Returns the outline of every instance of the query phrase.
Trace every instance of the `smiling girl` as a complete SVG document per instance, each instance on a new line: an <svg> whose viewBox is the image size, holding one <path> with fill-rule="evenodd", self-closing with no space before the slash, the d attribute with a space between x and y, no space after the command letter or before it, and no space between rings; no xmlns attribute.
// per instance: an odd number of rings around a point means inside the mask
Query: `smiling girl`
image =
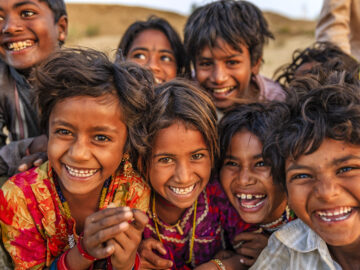
<svg viewBox="0 0 360 270"><path fill-rule="evenodd" d="M162 269L166 268L179 269L189 269L206 264L207 269L216 269L222 265L229 267L240 260L236 256L220 261L216 254L222 249L221 240L221 230L225 231L228 237L224 237L227 243L238 233L251 227L242 221L227 199L218 181L209 181L214 163L218 153L218 143L215 107L207 94L187 82L174 80L157 87L155 98L150 117L148 132L148 140L149 145L142 156L141 168L153 190L148 214L150 221L144 231L145 241L141 245L142 267L146 269Z"/></svg>
<svg viewBox="0 0 360 270"><path fill-rule="evenodd" d="M271 165L265 163L262 154L265 139L276 125L288 116L288 108L283 104L278 103L270 104L265 104L255 103L247 105L241 105L226 114L219 124L220 142L221 155L220 160L220 180L225 191L230 201L244 221L253 224L259 224L264 233L268 235L282 226L295 218L294 213L288 208L285 190L279 185L274 182L271 173ZM239 252L253 259L255 254L249 250L253 249L253 244L257 241L264 239L261 235L253 233L244 233L236 236L236 241L247 241L241 247ZM252 264L254 261L243 256L242 262L248 265ZM256 241L250 241L256 239Z"/></svg>
<svg viewBox="0 0 360 270"><path fill-rule="evenodd" d="M190 69L180 37L173 27L164 19L152 16L146 21L137 21L128 27L121 40L118 49L120 49L126 60L137 63L151 70L157 83L161 83L166 82L176 77L185 77L190 73Z"/></svg>
<svg viewBox="0 0 360 270"><path fill-rule="evenodd" d="M48 153L49 161L40 166L14 176L7 181L0 192L1 221L2 237L5 246L12 258L16 269L41 269L47 267L51 269L87 269L91 267L105 269L129 269L133 266L137 268L139 260L135 253L148 217L142 212L147 210L149 199L149 188L135 172L123 153L130 146L136 146L137 123L141 123L142 108L148 107L146 94L151 94L151 89L147 88L146 78L139 84L134 75L139 79L143 71L128 67L113 64L102 53L91 50L71 49L58 52L36 70L34 83L41 116L42 127L48 135Z"/></svg>

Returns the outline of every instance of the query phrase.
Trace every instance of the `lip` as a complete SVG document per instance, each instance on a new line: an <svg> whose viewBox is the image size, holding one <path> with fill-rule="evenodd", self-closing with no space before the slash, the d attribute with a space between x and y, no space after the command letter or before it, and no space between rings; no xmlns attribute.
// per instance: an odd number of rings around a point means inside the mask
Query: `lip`
<svg viewBox="0 0 360 270"><path fill-rule="evenodd" d="M13 54L17 54L25 52L35 47L36 43L37 42L31 39L4 39L2 43L2 47L8 52Z"/></svg>
<svg viewBox="0 0 360 270"><path fill-rule="evenodd" d="M264 193L255 192L251 192L247 191L247 192L240 191L233 194L239 209L244 212L253 213L258 211L263 208L266 203L268 199L267 195ZM247 203L244 202L246 201L241 201L244 199L238 197L240 194L256 196L256 195L260 196L261 195L265 195L265 197L259 198L249 198L253 201L252 202L251 204L250 201Z"/></svg>
<svg viewBox="0 0 360 270"><path fill-rule="evenodd" d="M177 197L181 200L183 200L189 198L193 198L193 194L196 194L199 184L199 182L196 182L195 184L189 185L183 187L177 186L168 185L167 187L170 192L171 195L175 197ZM188 191L185 190L187 189Z"/></svg>
<svg viewBox="0 0 360 270"><path fill-rule="evenodd" d="M205 87L208 92L216 99L220 100L227 99L229 95L233 93L238 87L236 84L235 86L217 87Z"/></svg>
<svg viewBox="0 0 360 270"><path fill-rule="evenodd" d="M158 84L164 83L165 81L166 80L157 77L153 78L155 79L155 83Z"/></svg>

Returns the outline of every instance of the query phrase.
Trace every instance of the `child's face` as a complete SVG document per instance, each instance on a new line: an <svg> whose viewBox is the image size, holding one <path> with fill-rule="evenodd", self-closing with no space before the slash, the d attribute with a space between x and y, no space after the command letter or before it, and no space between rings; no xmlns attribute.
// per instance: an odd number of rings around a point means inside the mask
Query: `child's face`
<svg viewBox="0 0 360 270"><path fill-rule="evenodd" d="M67 21L65 17L61 17L57 23L55 23L53 13L46 2L41 2L38 0L29 0L25 1L19 0L0 0L0 56L5 62L19 70L27 69L45 60L55 49L59 47L59 41L64 41L66 37L67 25Z"/></svg>
<svg viewBox="0 0 360 270"><path fill-rule="evenodd" d="M196 78L203 88L210 93L217 108L222 109L226 109L234 104L234 98L242 98L246 96L250 84L251 74L258 74L261 60L252 67L250 55L248 48L241 44L240 45L242 52L236 50L223 40L219 38L216 41L217 46L211 50L208 46L205 46L197 57L195 65L196 74Z"/></svg>
<svg viewBox="0 0 360 270"><path fill-rule="evenodd" d="M324 239L327 244L335 246L360 245L360 216L359 212L360 200L360 146L330 139L325 139L318 150L311 154L301 156L296 160L288 159L286 162L286 182L290 207L294 210L298 217L303 221L322 238Z"/></svg>
<svg viewBox="0 0 360 270"><path fill-rule="evenodd" d="M262 144L254 134L245 129L243 129L232 137L230 144L226 152L226 156L220 172L220 179L223 187L229 199L244 221L250 223L258 224L271 222L279 218L285 209L287 203L285 193L278 185L274 185L270 172L270 167L264 165L262 154Z"/></svg>
<svg viewBox="0 0 360 270"><path fill-rule="evenodd" d="M122 158L123 150L127 137L127 128L121 119L123 115L119 106L117 99L112 95L105 95L101 97L80 96L67 98L55 104L49 119L49 131L48 154L49 160L53 168L57 174L67 194L78 195L87 194L101 187L106 179L117 170Z"/></svg>
<svg viewBox="0 0 360 270"><path fill-rule="evenodd" d="M156 136L153 148L152 156L150 160L149 177L152 188L161 196L169 202L179 208L185 209L191 206L208 183L211 171L211 161L208 148L201 133L197 130L192 128L186 128L183 123L177 122L166 128L159 130Z"/></svg>
<svg viewBox="0 0 360 270"><path fill-rule="evenodd" d="M128 53L127 59L148 68L152 71L156 81L156 83L162 83L170 80L176 77L177 70L177 66L175 57L169 41L164 33L158 30L152 29L148 29L150 30L145 30L138 34L136 38L133 41Z"/></svg>

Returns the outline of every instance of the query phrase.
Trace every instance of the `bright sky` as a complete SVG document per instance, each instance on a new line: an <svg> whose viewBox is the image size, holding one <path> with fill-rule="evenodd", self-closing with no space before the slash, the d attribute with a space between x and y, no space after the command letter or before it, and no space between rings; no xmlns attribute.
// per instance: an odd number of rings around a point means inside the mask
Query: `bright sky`
<svg viewBox="0 0 360 270"><path fill-rule="evenodd" d="M315 19L318 15L321 9L322 1L320 0L248 0L263 10L267 10L274 11L281 14L294 18L298 18ZM97 3L120 4L134 6L141 6L172 11L180 13L185 15L189 14L191 5L194 3L197 5L202 5L211 2L211 0L65 0L65 2L90 3Z"/></svg>

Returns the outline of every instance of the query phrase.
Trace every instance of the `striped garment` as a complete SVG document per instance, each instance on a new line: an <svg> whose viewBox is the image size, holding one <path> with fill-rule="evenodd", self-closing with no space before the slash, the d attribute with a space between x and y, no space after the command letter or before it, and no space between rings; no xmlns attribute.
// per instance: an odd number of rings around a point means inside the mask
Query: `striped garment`
<svg viewBox="0 0 360 270"><path fill-rule="evenodd" d="M342 269L340 265L332 259L325 241L299 219L298 219L287 224L279 230L273 233L269 239L267 247L262 251L255 264L249 269L252 270L257 269L262 270L271 269L282 270L280 269L303 270L311 270L315 269L324 270L337 270Z"/></svg>

